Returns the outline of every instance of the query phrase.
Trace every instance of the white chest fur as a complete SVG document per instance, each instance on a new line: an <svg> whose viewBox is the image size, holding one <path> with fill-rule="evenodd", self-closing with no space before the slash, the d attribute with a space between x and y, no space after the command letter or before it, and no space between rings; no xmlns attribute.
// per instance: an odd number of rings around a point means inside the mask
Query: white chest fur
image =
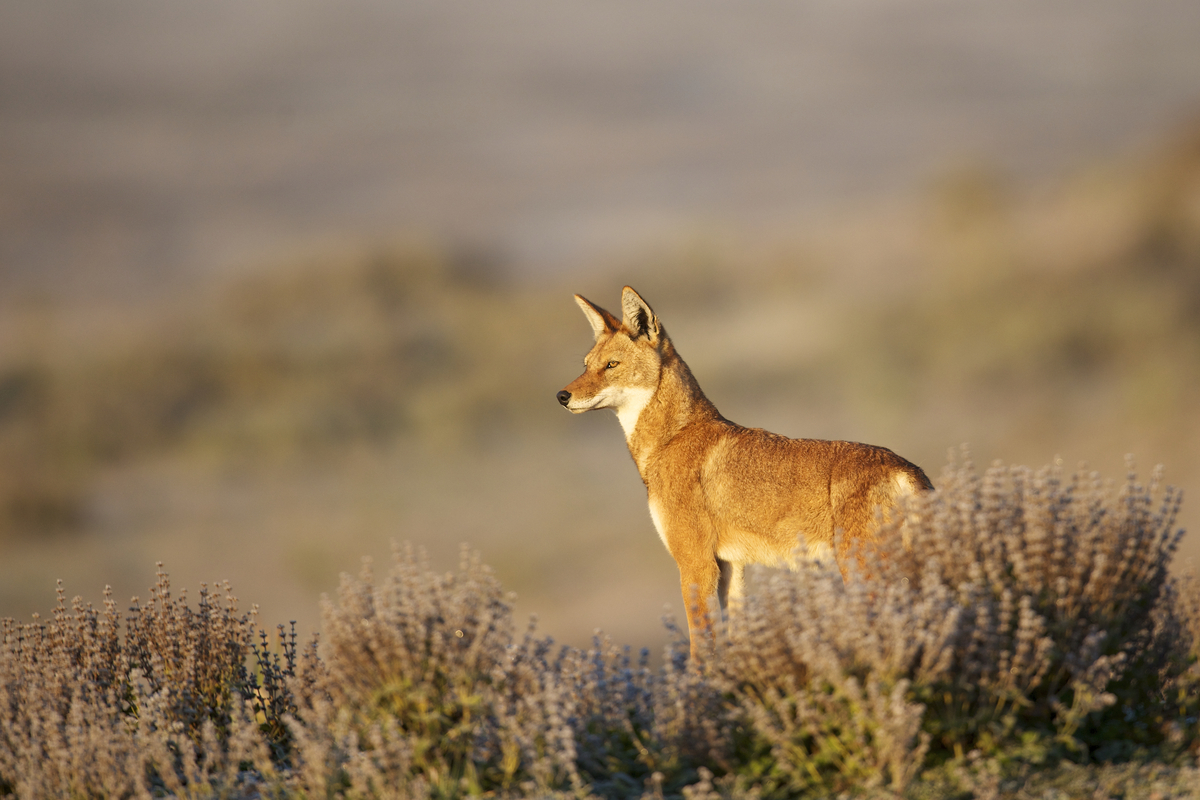
<svg viewBox="0 0 1200 800"><path fill-rule="evenodd" d="M649 388L632 388L623 390L620 403L616 407L616 414L625 434L627 440L632 436L637 424L638 419L654 394L654 390Z"/></svg>
<svg viewBox="0 0 1200 800"><path fill-rule="evenodd" d="M662 515L662 511L656 499L652 498L649 501L649 510L652 521L665 547L670 550L665 532Z"/></svg>

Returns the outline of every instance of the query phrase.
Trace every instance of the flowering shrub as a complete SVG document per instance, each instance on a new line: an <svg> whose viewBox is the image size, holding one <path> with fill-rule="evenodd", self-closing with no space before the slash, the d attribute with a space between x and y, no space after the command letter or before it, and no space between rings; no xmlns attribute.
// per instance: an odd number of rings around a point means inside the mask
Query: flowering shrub
<svg viewBox="0 0 1200 800"><path fill-rule="evenodd" d="M950 464L936 491L913 498L895 518L881 521L878 548L863 557L871 577L844 582L830 565L803 563L797 571L766 573L703 665L688 665L686 641L678 634L660 668L599 636L591 649L560 648L530 629L517 636L508 596L478 556L465 552L458 572L438 574L410 550L397 550L388 574L378 581L369 566L323 605L324 640L302 648L281 629L273 642L224 586L219 600L204 587L194 610L161 571L150 599L122 616L109 596L101 610L60 596L53 619L3 623L0 647L0 795L24 798L230 797L687 797L785 797L854 794L1002 793L1012 780L1028 781L1031 768L1101 786L1162 786L1134 771L1074 777L1071 764L1136 759L1172 766L1180 787L1197 776L1185 762L1198 738L1200 598L1192 579L1176 580L1168 569L1180 534L1173 526L1180 495L1153 478L1143 486L1133 473L1117 488L1086 472L994 466L980 478L966 461Z"/></svg>

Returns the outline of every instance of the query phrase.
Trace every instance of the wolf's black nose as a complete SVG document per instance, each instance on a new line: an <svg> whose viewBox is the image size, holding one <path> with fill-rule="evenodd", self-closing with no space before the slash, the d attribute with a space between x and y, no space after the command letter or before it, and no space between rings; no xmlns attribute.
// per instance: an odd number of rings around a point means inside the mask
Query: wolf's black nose
<svg viewBox="0 0 1200 800"><path fill-rule="evenodd" d="M557 398L561 405L566 406L571 398L571 393L565 390L562 390L557 393Z"/></svg>

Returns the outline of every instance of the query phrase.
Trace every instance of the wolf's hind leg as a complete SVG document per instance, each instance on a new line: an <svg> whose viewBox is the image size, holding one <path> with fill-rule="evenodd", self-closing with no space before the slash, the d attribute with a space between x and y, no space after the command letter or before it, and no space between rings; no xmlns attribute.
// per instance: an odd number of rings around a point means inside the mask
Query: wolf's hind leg
<svg viewBox="0 0 1200 800"><path fill-rule="evenodd" d="M744 597L744 564L736 563L718 559L717 563L720 571L718 586L718 598L723 618L729 626L731 633L735 617L740 611Z"/></svg>

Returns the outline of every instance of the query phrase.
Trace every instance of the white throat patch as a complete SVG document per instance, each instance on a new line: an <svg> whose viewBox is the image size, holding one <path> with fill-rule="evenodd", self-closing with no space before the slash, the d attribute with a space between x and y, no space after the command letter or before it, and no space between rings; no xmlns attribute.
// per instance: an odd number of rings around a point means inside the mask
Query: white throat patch
<svg viewBox="0 0 1200 800"><path fill-rule="evenodd" d="M616 406L616 414L625 434L627 440L632 436L637 424L638 418L654 394L654 390L650 388L628 388L623 391L620 404Z"/></svg>

